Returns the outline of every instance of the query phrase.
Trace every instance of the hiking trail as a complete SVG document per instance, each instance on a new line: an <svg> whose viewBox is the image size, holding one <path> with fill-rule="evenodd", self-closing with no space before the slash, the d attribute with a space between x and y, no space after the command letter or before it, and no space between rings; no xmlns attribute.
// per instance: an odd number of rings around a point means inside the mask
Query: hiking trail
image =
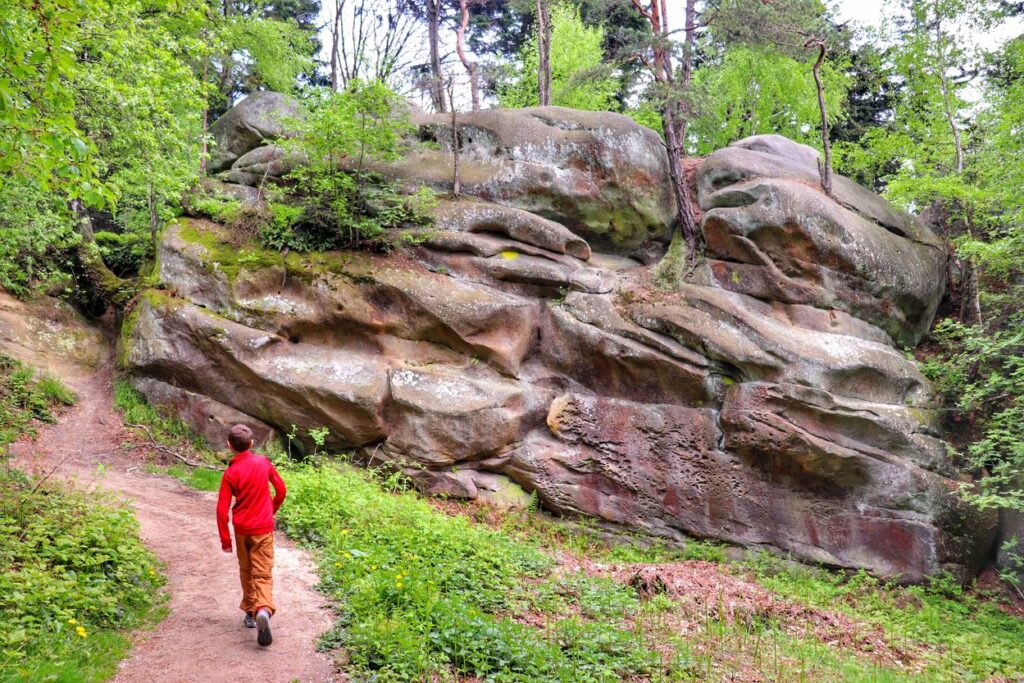
<svg viewBox="0 0 1024 683"><path fill-rule="evenodd" d="M330 658L314 649L319 635L333 624L325 598L314 589L317 579L310 556L278 533L276 544L273 591L279 612L273 618L274 645L263 649L256 644L255 630L244 628L238 604L241 596L235 555L221 552L215 518L216 493L193 490L171 477L144 473L146 448L123 449L125 442L137 440L138 434L124 426L113 406L113 366L109 361L97 372L69 366L60 378L79 395L78 403L62 415L58 423L41 427L35 440L23 439L11 447L14 464L25 471L45 474L67 458L52 476L74 481L79 488L98 487L128 501L138 517L141 538L165 565L168 616L153 628L131 633L133 648L120 666L113 683L244 683L249 681L319 683L345 680L335 673Z"/></svg>

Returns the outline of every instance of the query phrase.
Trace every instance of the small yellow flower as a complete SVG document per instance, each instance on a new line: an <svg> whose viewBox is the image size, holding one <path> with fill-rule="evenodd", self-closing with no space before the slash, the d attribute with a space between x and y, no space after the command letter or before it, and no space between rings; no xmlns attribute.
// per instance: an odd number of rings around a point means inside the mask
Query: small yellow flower
<svg viewBox="0 0 1024 683"><path fill-rule="evenodd" d="M376 571L378 567L376 566L378 565L371 565L371 571Z"/></svg>
<svg viewBox="0 0 1024 683"><path fill-rule="evenodd" d="M87 636L86 629L82 626L78 626L76 629L77 634L82 638L86 638Z"/></svg>
<svg viewBox="0 0 1024 683"><path fill-rule="evenodd" d="M344 529L340 532L342 536L347 535L348 535L349 531L348 529Z"/></svg>
<svg viewBox="0 0 1024 683"><path fill-rule="evenodd" d="M340 562L336 562L335 565L337 567L341 567L342 565L342 563Z"/></svg>
<svg viewBox="0 0 1024 683"><path fill-rule="evenodd" d="M348 558L354 558L354 556L351 552L347 552L349 553L346 553Z"/></svg>
<svg viewBox="0 0 1024 683"><path fill-rule="evenodd" d="M155 570L151 568L148 571L148 572L151 576L155 576L156 574Z"/></svg>
<svg viewBox="0 0 1024 683"><path fill-rule="evenodd" d="M403 587L403 583L399 581L399 582L396 583L396 588L398 589L402 589Z"/></svg>
<svg viewBox="0 0 1024 683"><path fill-rule="evenodd" d="M74 618L70 618L67 622L68 624L73 625L77 624L78 623L76 619Z"/></svg>

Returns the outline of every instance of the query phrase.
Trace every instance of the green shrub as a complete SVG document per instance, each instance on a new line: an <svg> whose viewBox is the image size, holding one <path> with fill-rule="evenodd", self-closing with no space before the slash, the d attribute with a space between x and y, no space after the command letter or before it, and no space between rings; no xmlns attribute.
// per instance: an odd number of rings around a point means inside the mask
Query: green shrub
<svg viewBox="0 0 1024 683"><path fill-rule="evenodd" d="M137 524L129 508L95 492L78 492L50 483L36 490L32 481L14 470L0 472L0 567L5 568L0 574L0 681L102 681L111 676L129 644L120 631L138 626L151 616L163 579L157 570L156 560L139 541Z"/></svg>
<svg viewBox="0 0 1024 683"><path fill-rule="evenodd" d="M151 254L151 242L147 233L118 233L98 230L95 234L95 239L105 263L116 273L122 276L134 275L139 272L145 261Z"/></svg>
<svg viewBox="0 0 1024 683"><path fill-rule="evenodd" d="M0 448L12 442L24 434L34 435L33 421L55 422L54 410L61 406L72 405L76 400L74 393L53 377L45 376L37 377L34 369L0 353Z"/></svg>
<svg viewBox="0 0 1024 683"><path fill-rule="evenodd" d="M287 144L310 160L286 176L302 197L303 214L285 229L275 221L268 246L306 251L380 245L384 231L405 225L426 223L424 201L431 192L424 190L410 197L402 194L398 185L367 169L368 162L398 159L407 143L406 137L412 129L400 97L379 81L364 83L356 80L342 92L326 94L308 103L310 114L296 124L300 133Z"/></svg>
<svg viewBox="0 0 1024 683"><path fill-rule="evenodd" d="M202 195L190 198L189 205L192 214L206 217L218 223L226 224L237 220L241 213L242 203L237 200L223 199L211 196Z"/></svg>

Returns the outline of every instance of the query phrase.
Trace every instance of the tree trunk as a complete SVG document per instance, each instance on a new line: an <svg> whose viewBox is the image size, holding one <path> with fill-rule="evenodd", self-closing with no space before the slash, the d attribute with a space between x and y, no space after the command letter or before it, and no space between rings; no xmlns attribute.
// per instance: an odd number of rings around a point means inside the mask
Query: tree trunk
<svg viewBox="0 0 1024 683"><path fill-rule="evenodd" d="M668 95L659 107L664 128L671 181L679 215L679 230L688 248L687 261L691 266L696 262L699 230L693 208L693 202L685 171L687 116L680 93L670 92L675 80L669 44L669 36L666 0L651 0L646 5L640 0L632 0L633 5L649 23L653 34L653 59L650 64L656 82L663 85ZM687 89L692 79L696 21L696 0L687 0L685 8L685 47L683 59L681 89Z"/></svg>
<svg viewBox="0 0 1024 683"><path fill-rule="evenodd" d="M232 62L232 56L230 52L223 54L223 63L221 69L221 78L220 89L225 98L225 108L229 108L231 101L230 92L231 88ZM225 22L230 19L233 13L233 4L232 0L224 0L223 7L223 15Z"/></svg>
<svg viewBox="0 0 1024 683"><path fill-rule="evenodd" d="M477 112L480 107L477 68L477 64L469 60L464 50L465 34L469 20L469 9L467 0L460 0L460 7L462 15L461 21L456 38L456 48L458 55L464 66L469 76L470 81L472 110ZM451 104L454 112L454 103Z"/></svg>
<svg viewBox="0 0 1024 683"><path fill-rule="evenodd" d="M448 85L448 94L451 111L452 155L453 153L453 196L457 198L461 195L461 177L460 154L460 138L457 125L457 111L454 99L454 80L449 78Z"/></svg>
<svg viewBox="0 0 1024 683"><path fill-rule="evenodd" d="M158 245L159 218L156 206L152 181L150 180L147 185L147 205L150 223L151 241L155 255Z"/></svg>
<svg viewBox="0 0 1024 683"><path fill-rule="evenodd" d="M550 10L544 0L536 0L538 58L538 100L540 106L551 106L551 75L550 52L551 29L550 22Z"/></svg>
<svg viewBox="0 0 1024 683"><path fill-rule="evenodd" d="M208 98L204 92L203 99L204 105L202 110L201 141L201 151L199 165L199 177L202 178L206 173L209 151L208 147L209 111L209 103ZM208 85L209 69L209 54L204 60L202 81L204 89Z"/></svg>
<svg viewBox="0 0 1024 683"><path fill-rule="evenodd" d="M135 286L131 281L120 278L107 267L102 258L96 245L92 222L81 199L73 199L68 203L76 229L81 239L77 247L76 252L88 283L103 301L113 306L119 311L125 308L135 293Z"/></svg>
<svg viewBox="0 0 1024 683"><path fill-rule="evenodd" d="M822 189L827 196L832 197L832 172L831 149L829 135L829 124L823 90L823 83L820 75L820 71L826 52L826 42L820 39L813 42L809 42L806 46L818 48L819 52L817 59L812 67L812 71L816 86L818 103L821 119L821 137L825 159L819 163L819 172Z"/></svg>
<svg viewBox="0 0 1024 683"><path fill-rule="evenodd" d="M438 112L445 113L447 109L441 71L441 65L439 51L439 29L442 0L430 0L428 22L428 36L430 56L431 86L430 90L433 105Z"/></svg>
<svg viewBox="0 0 1024 683"><path fill-rule="evenodd" d="M338 92L340 87L339 70L339 40L340 24L341 20L340 15L343 8L343 2L336 0L335 3L334 14L332 22L331 70L331 87L333 92Z"/></svg>
<svg viewBox="0 0 1024 683"><path fill-rule="evenodd" d="M936 36L936 45L939 61L938 69L945 116L953 137L956 157L956 174L962 174L964 169L964 152L960 132L955 120L946 72L945 56L942 42L943 36L941 28L941 21L937 21L935 30Z"/></svg>

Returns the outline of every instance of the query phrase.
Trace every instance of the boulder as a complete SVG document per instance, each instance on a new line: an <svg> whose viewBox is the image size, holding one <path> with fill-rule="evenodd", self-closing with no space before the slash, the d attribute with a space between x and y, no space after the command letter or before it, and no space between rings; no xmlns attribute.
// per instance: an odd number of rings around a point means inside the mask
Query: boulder
<svg viewBox="0 0 1024 683"><path fill-rule="evenodd" d="M124 325L120 361L152 400L175 407L196 425L244 418L283 432L328 428L330 449L355 449L368 464L391 463L427 494L526 506L533 500L556 512L587 515L668 537L705 536L910 582L947 569L966 577L990 551L996 520L963 503L955 493L960 483L930 409L931 387L903 350L927 330L942 292L946 253L921 223L846 180L837 178L835 200L817 188L817 153L778 136L757 136L715 153L695 167L708 260L667 289L654 288L654 258L663 251L674 212L663 148L654 134L617 115L538 108L460 114L465 197L438 200L433 224L404 230L390 253L275 253L238 241L209 221L179 220L164 231L158 251L159 288L147 291ZM420 135L442 149L417 148L400 161L376 168L390 178L447 189L451 170L446 120L414 111ZM284 158L275 147L254 144L233 163L238 182L254 183L283 173Z"/></svg>
<svg viewBox="0 0 1024 683"><path fill-rule="evenodd" d="M482 110L458 115L462 193L476 201L442 203L438 210L438 225L446 226L456 223L469 231L490 230L585 259L592 245L652 261L664 251L676 213L664 145L657 133L617 113L580 111L557 107L541 107L517 110ZM253 186L280 177L302 160L262 143L285 135L283 120L300 112L291 99L272 93L254 93L230 110L210 128L218 144L209 166L211 173L229 168L229 181ZM411 193L424 186L448 193L452 182L451 124L447 115L433 115L411 107L410 114L420 140L396 162L366 162L364 166L402 183ZM576 233L575 239L561 233Z"/></svg>
<svg viewBox="0 0 1024 683"><path fill-rule="evenodd" d="M817 151L777 135L763 135L744 139L715 152L705 159L697 170L696 180L699 202L702 208L709 208L710 196L725 187L756 178L780 178L798 180L816 187L820 182L820 173L816 163ZM844 176L833 174L833 194L838 203L889 230L905 238L941 249L942 243L920 220L895 208L881 197Z"/></svg>
<svg viewBox="0 0 1024 683"><path fill-rule="evenodd" d="M763 299L843 311L881 329L901 344L915 345L930 326L943 291L946 261L945 251L935 245L905 238L829 199L818 189L790 179L758 178L726 186L706 196L703 229L715 279L721 287Z"/></svg>
<svg viewBox="0 0 1024 683"><path fill-rule="evenodd" d="M208 172L214 173L227 169L241 156L269 140L273 140L286 136L289 128L289 119L303 116L303 110L297 101L284 94L266 91L253 92L236 104L210 126L209 132L214 142L207 165Z"/></svg>

